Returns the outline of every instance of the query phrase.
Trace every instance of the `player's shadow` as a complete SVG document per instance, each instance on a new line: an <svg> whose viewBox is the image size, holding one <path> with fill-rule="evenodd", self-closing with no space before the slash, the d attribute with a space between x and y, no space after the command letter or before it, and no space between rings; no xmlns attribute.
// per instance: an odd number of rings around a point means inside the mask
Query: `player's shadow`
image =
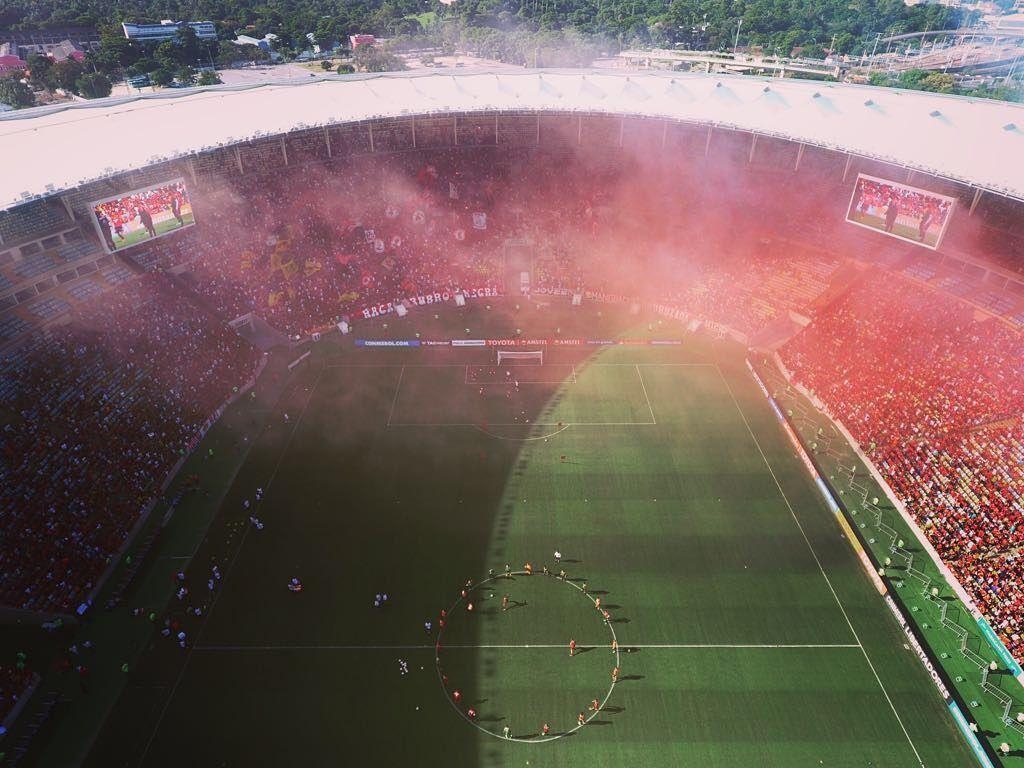
<svg viewBox="0 0 1024 768"><path fill-rule="evenodd" d="M618 677L620 682L625 681L635 681L644 679L646 677L643 675L629 675L625 676Z"/></svg>
<svg viewBox="0 0 1024 768"><path fill-rule="evenodd" d="M566 563L568 563L577 564L582 562L582 560L569 558L563 558L561 562Z"/></svg>
<svg viewBox="0 0 1024 768"><path fill-rule="evenodd" d="M594 595L605 595L609 594L608 590L588 590L589 594Z"/></svg>
<svg viewBox="0 0 1024 768"><path fill-rule="evenodd" d="M594 719L587 722L587 726L609 726L613 724L613 722L609 720L600 720Z"/></svg>
<svg viewBox="0 0 1024 768"><path fill-rule="evenodd" d="M585 647L580 647L576 649L576 655L580 655L594 650L598 647L596 646L589 646Z"/></svg>
<svg viewBox="0 0 1024 768"><path fill-rule="evenodd" d="M642 649L638 647L625 647L620 649L622 653L639 653Z"/></svg>
<svg viewBox="0 0 1024 768"><path fill-rule="evenodd" d="M611 619L610 623L617 624L621 624L625 623L626 624L631 623L631 620L628 618L623 617L619 618Z"/></svg>
<svg viewBox="0 0 1024 768"><path fill-rule="evenodd" d="M490 715L485 716L481 716L477 718L479 722L483 722L494 723L500 722L506 719L504 716Z"/></svg>
<svg viewBox="0 0 1024 768"><path fill-rule="evenodd" d="M526 607L528 603L525 601L518 601L510 600L508 607L505 611L505 612L513 610L517 608Z"/></svg>
<svg viewBox="0 0 1024 768"><path fill-rule="evenodd" d="M601 711L610 714L618 714L625 711L625 707L619 706L604 706Z"/></svg>
<svg viewBox="0 0 1024 768"><path fill-rule="evenodd" d="M617 610L621 608L621 606L617 604L608 604L602 607L606 608L604 609L611 610Z"/></svg>

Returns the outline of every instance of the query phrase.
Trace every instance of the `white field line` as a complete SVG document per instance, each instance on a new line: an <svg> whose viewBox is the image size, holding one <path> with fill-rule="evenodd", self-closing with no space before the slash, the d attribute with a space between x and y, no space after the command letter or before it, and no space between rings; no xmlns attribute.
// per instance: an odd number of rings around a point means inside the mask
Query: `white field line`
<svg viewBox="0 0 1024 768"><path fill-rule="evenodd" d="M496 423L488 422L488 427L556 427L560 426L589 427L634 426L655 426L655 422L563 422L559 423L537 422L526 422ZM387 425L392 428L409 427L471 427L478 428L479 424L473 423L447 422L449 423L394 423Z"/></svg>
<svg viewBox="0 0 1024 768"><path fill-rule="evenodd" d="M389 413L387 424L386 426L391 426L393 416L399 395L402 381L405 372L406 366L403 365L401 369L391 407Z"/></svg>
<svg viewBox="0 0 1024 768"><path fill-rule="evenodd" d="M657 424L653 409L639 365L636 365L635 368L637 372L649 410L652 424L656 425Z"/></svg>
<svg viewBox="0 0 1024 768"><path fill-rule="evenodd" d="M176 680L169 693L139 761L139 765L143 765L168 709L183 678L193 653L203 633L209 622L209 618L217 604L218 600L224 589L223 585L214 594L196 639L196 645L190 646ZM309 405L319 384L323 371L321 370L317 375L301 412L297 418L265 488L268 492L277 475L279 468L306 413ZM252 526L247 525L230 562L224 570L224 582L227 579L238 559Z"/></svg>
<svg viewBox="0 0 1024 768"><path fill-rule="evenodd" d="M312 651L316 650L345 651L422 650L436 650L435 644L399 645L296 644L295 644L276 644L272 645L211 645L195 646L194 650L205 652L274 651ZM623 648L685 650L724 649L855 649L862 647L856 644L629 644ZM442 645L441 650L531 649L567 649L567 643L552 644L467 644ZM581 644L581 648L590 647L586 644Z"/></svg>
<svg viewBox="0 0 1024 768"><path fill-rule="evenodd" d="M464 368L468 364L462 363L324 363L324 369L346 368L360 368L377 369L406 367L411 368ZM586 367L633 367L638 365L642 367L693 367L716 368L716 363L622 363L600 362L588 362ZM555 365L562 366L575 365L570 363L556 363L552 362L544 365ZM486 363L474 364L478 367L488 367Z"/></svg>
<svg viewBox="0 0 1024 768"><path fill-rule="evenodd" d="M837 594L828 576L788 498L782 488L775 473L747 419L725 375L719 367L719 374L770 474L820 571L867 663L894 715L920 765L924 765L923 761L875 668L854 627L845 608Z"/></svg>

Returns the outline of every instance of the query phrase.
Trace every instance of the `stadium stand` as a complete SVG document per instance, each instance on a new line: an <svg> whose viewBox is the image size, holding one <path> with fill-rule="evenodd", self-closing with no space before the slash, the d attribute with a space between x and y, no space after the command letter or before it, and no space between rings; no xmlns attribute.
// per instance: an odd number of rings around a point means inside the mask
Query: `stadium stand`
<svg viewBox="0 0 1024 768"><path fill-rule="evenodd" d="M104 294L101 301L83 304L73 315L72 325L30 336L28 341L0 358L0 408L12 417L0 433L0 451L6 458L0 479L0 508L5 509L4 535L0 548L0 603L30 610L70 612L82 602L147 505L157 496L161 482L181 455L188 450L208 418L253 371L258 355L232 331L206 317L160 275L137 279Z"/></svg>
<svg viewBox="0 0 1024 768"><path fill-rule="evenodd" d="M16 243L36 237L42 232L50 232L67 224L67 216L62 206L54 201L40 200L17 207L12 210L0 212L0 243Z"/></svg>
<svg viewBox="0 0 1024 768"><path fill-rule="evenodd" d="M70 305L65 301L57 297L49 297L28 306L30 312L43 320L50 320L63 314L70 309Z"/></svg>
<svg viewBox="0 0 1024 768"><path fill-rule="evenodd" d="M8 314L0 318L0 339L9 340L14 338L29 330L30 325L16 315Z"/></svg>
<svg viewBox="0 0 1024 768"><path fill-rule="evenodd" d="M0 603L39 610L71 611L90 588L203 422L252 371L256 354L223 323L252 311L283 332L303 335L377 303L426 292L505 285L504 243L511 237L527 243L536 257L531 289L536 294L586 293L666 302L693 319L720 324L748 337L793 312L813 321L781 349L784 362L852 432L1018 658L1024 656L1021 634L1024 529L1017 523L1024 511L1024 343L1010 325L1024 328L1024 296L983 281L984 268L880 246L862 254L863 232L837 239L835 210L822 215L821 201L835 196L844 168L837 154L810 148L803 155L804 172L824 179L793 196L763 194L784 187L782 171L795 161L788 145L764 141L749 189L732 179L735 200L715 203L715 178L684 186L677 179L706 152L706 131L676 125L663 133L672 159L638 176L626 152L573 161L571 146L583 132L588 143L611 148L618 139L611 122L510 115L498 122L471 119L456 133L448 120L416 121L416 153L410 120L374 124L372 143L366 125L335 127L200 154L193 162L197 227L125 252L123 262L104 256L88 236L46 248L34 242L0 277L0 290L14 288L24 307L0 309L0 340L28 334L28 309L39 322L70 313L70 326L36 334L0 359L0 409L16 416L0 433L0 451L20 459L0 480L0 504L19 511L7 523L16 533L0 542ZM7 230L37 238L69 223L52 204L30 228L19 215L0 217ZM162 181L158 174L145 173L73 192L74 208L141 183ZM637 121L622 130L622 146L639 150L662 140L662 129ZM33 277L74 264L56 277L61 289L39 300ZM1001 206L986 213L986 226L1011 231L1018 226ZM714 150L722 159L745 153L747 144L726 141ZM772 222L770 239L759 227L736 227L740 219ZM82 455L97 456L87 473L104 484L87 483Z"/></svg>
<svg viewBox="0 0 1024 768"><path fill-rule="evenodd" d="M35 277L55 268L57 264L48 252L41 252L29 255L20 262L15 264L15 273L22 278L27 279Z"/></svg>
<svg viewBox="0 0 1024 768"><path fill-rule="evenodd" d="M860 442L951 569L983 607L1012 652L1019 658L1024 651L1021 635L1021 591L993 583L994 573L1022 584L1024 564L1017 555L1024 544L1024 527L1018 525L1024 512L1024 434L1019 418L1024 409L1024 340L1008 327L951 296L908 280L880 272L845 296L782 350L782 358L797 380L813 391Z"/></svg>

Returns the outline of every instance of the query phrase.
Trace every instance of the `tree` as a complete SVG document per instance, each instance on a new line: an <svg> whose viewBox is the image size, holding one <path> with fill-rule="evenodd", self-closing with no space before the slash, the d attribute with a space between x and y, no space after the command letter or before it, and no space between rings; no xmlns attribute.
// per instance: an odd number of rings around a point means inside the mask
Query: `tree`
<svg viewBox="0 0 1024 768"><path fill-rule="evenodd" d="M13 76L0 78L0 103L19 109L34 106L35 102L35 98L30 88L20 80L17 73Z"/></svg>
<svg viewBox="0 0 1024 768"><path fill-rule="evenodd" d="M48 57L38 54L30 54L27 60L28 68L30 75L30 82L38 87L45 87L48 81L53 64L53 60Z"/></svg>
<svg viewBox="0 0 1024 768"><path fill-rule="evenodd" d="M329 71L332 67L331 62L325 59L321 61L321 68L325 71Z"/></svg>
<svg viewBox="0 0 1024 768"><path fill-rule="evenodd" d="M179 28L176 39L178 51L177 57L177 61L184 65L190 65L197 62L202 52L202 47L194 29L187 25Z"/></svg>
<svg viewBox="0 0 1024 768"><path fill-rule="evenodd" d="M221 84L222 80L217 72L207 70L200 73L197 82L198 86L207 86Z"/></svg>
<svg viewBox="0 0 1024 768"><path fill-rule="evenodd" d="M75 91L79 94L87 98L103 98L109 96L112 90L112 86L109 79L106 75L99 73L86 73L77 79L75 85Z"/></svg>
<svg viewBox="0 0 1024 768"><path fill-rule="evenodd" d="M355 69L352 64L343 63L338 65L336 72L339 74L351 74L355 72Z"/></svg>
<svg viewBox="0 0 1024 768"><path fill-rule="evenodd" d="M186 86L190 86L194 84L196 78L194 70L189 66L181 66L175 73L175 79L180 83Z"/></svg>
<svg viewBox="0 0 1024 768"><path fill-rule="evenodd" d="M119 27L111 27L102 28L100 38L100 47L98 51L91 52L91 60L98 69L105 72L114 72L129 67L142 58L144 54L139 44L124 37Z"/></svg>
<svg viewBox="0 0 1024 768"><path fill-rule="evenodd" d="M377 72L400 71L407 69L404 61L394 54L374 46L364 44L357 47L354 52L354 61L357 69L366 72Z"/></svg>
<svg viewBox="0 0 1024 768"><path fill-rule="evenodd" d="M174 75L173 71L164 67L159 67L150 73L150 79L154 85L166 87L172 83L174 79Z"/></svg>
<svg viewBox="0 0 1024 768"><path fill-rule="evenodd" d="M217 64L222 67L229 67L241 57L237 45L229 41L219 41L216 57Z"/></svg>
<svg viewBox="0 0 1024 768"><path fill-rule="evenodd" d="M53 65L48 76L48 86L52 89L60 88L66 91L73 92L75 89L75 83L84 73L84 67L79 62L71 58L69 58L64 61L58 62Z"/></svg>

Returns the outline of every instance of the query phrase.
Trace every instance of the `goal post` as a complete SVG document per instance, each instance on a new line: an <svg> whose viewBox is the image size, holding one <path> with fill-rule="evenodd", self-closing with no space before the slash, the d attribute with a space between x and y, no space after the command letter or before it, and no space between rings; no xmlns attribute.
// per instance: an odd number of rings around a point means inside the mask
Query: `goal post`
<svg viewBox="0 0 1024 768"><path fill-rule="evenodd" d="M505 361L509 361L514 364L521 361L530 364L536 364L543 365L543 350L527 351L512 351L499 349L497 352L497 363L500 367Z"/></svg>

